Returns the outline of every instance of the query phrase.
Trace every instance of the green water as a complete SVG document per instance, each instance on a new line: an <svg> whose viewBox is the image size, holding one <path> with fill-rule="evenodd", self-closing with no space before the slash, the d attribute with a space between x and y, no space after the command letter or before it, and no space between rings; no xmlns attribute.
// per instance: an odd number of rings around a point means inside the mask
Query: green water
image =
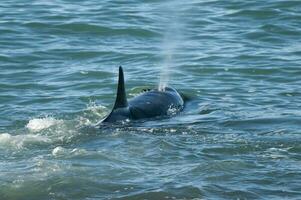
<svg viewBox="0 0 301 200"><path fill-rule="evenodd" d="M0 200L84 199L88 200L97 199L301 199L301 1L270 0L240 1L235 0L203 1L150 1L146 0L112 1L71 1L65 0L43 1L5 0L0 2ZM147 87L158 87L161 73L161 83L170 85L190 97L183 112L171 118L138 122L98 129L92 127L109 113L114 101L119 64L124 67L128 97L133 97Z"/></svg>

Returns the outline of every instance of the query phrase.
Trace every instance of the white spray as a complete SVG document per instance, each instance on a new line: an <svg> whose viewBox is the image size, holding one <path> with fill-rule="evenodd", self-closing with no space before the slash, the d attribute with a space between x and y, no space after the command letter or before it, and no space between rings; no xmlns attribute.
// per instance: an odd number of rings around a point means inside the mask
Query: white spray
<svg viewBox="0 0 301 200"><path fill-rule="evenodd" d="M164 13L164 20L165 18L164 25L165 31L163 40L162 49L163 61L161 69L159 85L158 89L163 92L166 86L167 88L172 71L172 69L175 65L174 61L174 57L176 52L179 48L179 45L182 39L182 35L183 25L180 14L181 14L181 9L180 11L182 5L181 1L167 1L169 2L165 3L161 9L161 13Z"/></svg>

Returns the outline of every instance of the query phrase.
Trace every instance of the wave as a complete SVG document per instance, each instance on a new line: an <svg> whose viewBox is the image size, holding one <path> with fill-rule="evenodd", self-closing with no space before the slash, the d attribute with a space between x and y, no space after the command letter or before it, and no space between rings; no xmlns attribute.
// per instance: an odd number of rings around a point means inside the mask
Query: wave
<svg viewBox="0 0 301 200"><path fill-rule="evenodd" d="M1 134L0 135L0 148L4 148L8 147L16 149L21 149L29 145L38 144L47 144L51 142L50 138L46 137L48 136L43 136L31 134L17 135L12 135L7 133L3 133Z"/></svg>

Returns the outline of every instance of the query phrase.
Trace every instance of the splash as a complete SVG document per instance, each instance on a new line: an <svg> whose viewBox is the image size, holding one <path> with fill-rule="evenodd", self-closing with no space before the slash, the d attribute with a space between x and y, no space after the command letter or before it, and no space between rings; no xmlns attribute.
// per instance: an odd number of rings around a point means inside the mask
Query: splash
<svg viewBox="0 0 301 200"><path fill-rule="evenodd" d="M46 129L52 126L57 125L63 123L63 120L58 120L52 117L48 117L44 118L38 118L30 120L28 124L27 123L26 128L30 130L31 131L35 132L40 131L44 129Z"/></svg>
<svg viewBox="0 0 301 200"><path fill-rule="evenodd" d="M86 126L94 126L98 124L99 120L104 118L109 111L106 107L98 104L95 103L97 102L90 101L88 104L86 109L84 110L83 115L80 116L76 119L78 128L79 127Z"/></svg>
<svg viewBox="0 0 301 200"><path fill-rule="evenodd" d="M16 135L11 135L7 133L3 133L1 134L0 135L0 146L3 147L10 147L14 149L21 149L25 146L32 144L43 144L50 143L51 141L50 139L45 136L41 136L32 134Z"/></svg>
<svg viewBox="0 0 301 200"><path fill-rule="evenodd" d="M170 106L168 110L167 111L167 115L171 116L177 114L180 109L181 108L177 108L173 106Z"/></svg>
<svg viewBox="0 0 301 200"><path fill-rule="evenodd" d="M52 155L56 157L58 157L66 154L67 153L67 149L66 149L62 147L59 146L55 148L52 150Z"/></svg>
<svg viewBox="0 0 301 200"><path fill-rule="evenodd" d="M57 147L52 150L52 155L55 157L67 157L82 156L87 154L88 152L84 149L77 148L71 149L64 148L60 146Z"/></svg>

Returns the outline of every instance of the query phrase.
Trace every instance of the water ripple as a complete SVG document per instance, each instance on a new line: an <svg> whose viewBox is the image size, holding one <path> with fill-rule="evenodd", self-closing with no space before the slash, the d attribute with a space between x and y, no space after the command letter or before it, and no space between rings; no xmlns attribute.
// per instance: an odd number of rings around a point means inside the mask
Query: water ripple
<svg viewBox="0 0 301 200"><path fill-rule="evenodd" d="M109 1L37 1L32 2L3 0L0 9L0 170L0 199L195 199L299 199L301 190L300 153L300 124L301 120L300 65L301 2L285 0L231 1L222 0L202 1L141 1L133 0L121 2ZM126 123L110 127L94 128L96 124L109 113L115 99L118 65L124 66L128 97L132 98L140 93L142 89L157 87L161 69L170 64L170 84L187 96L188 101L183 112L171 118Z"/></svg>

